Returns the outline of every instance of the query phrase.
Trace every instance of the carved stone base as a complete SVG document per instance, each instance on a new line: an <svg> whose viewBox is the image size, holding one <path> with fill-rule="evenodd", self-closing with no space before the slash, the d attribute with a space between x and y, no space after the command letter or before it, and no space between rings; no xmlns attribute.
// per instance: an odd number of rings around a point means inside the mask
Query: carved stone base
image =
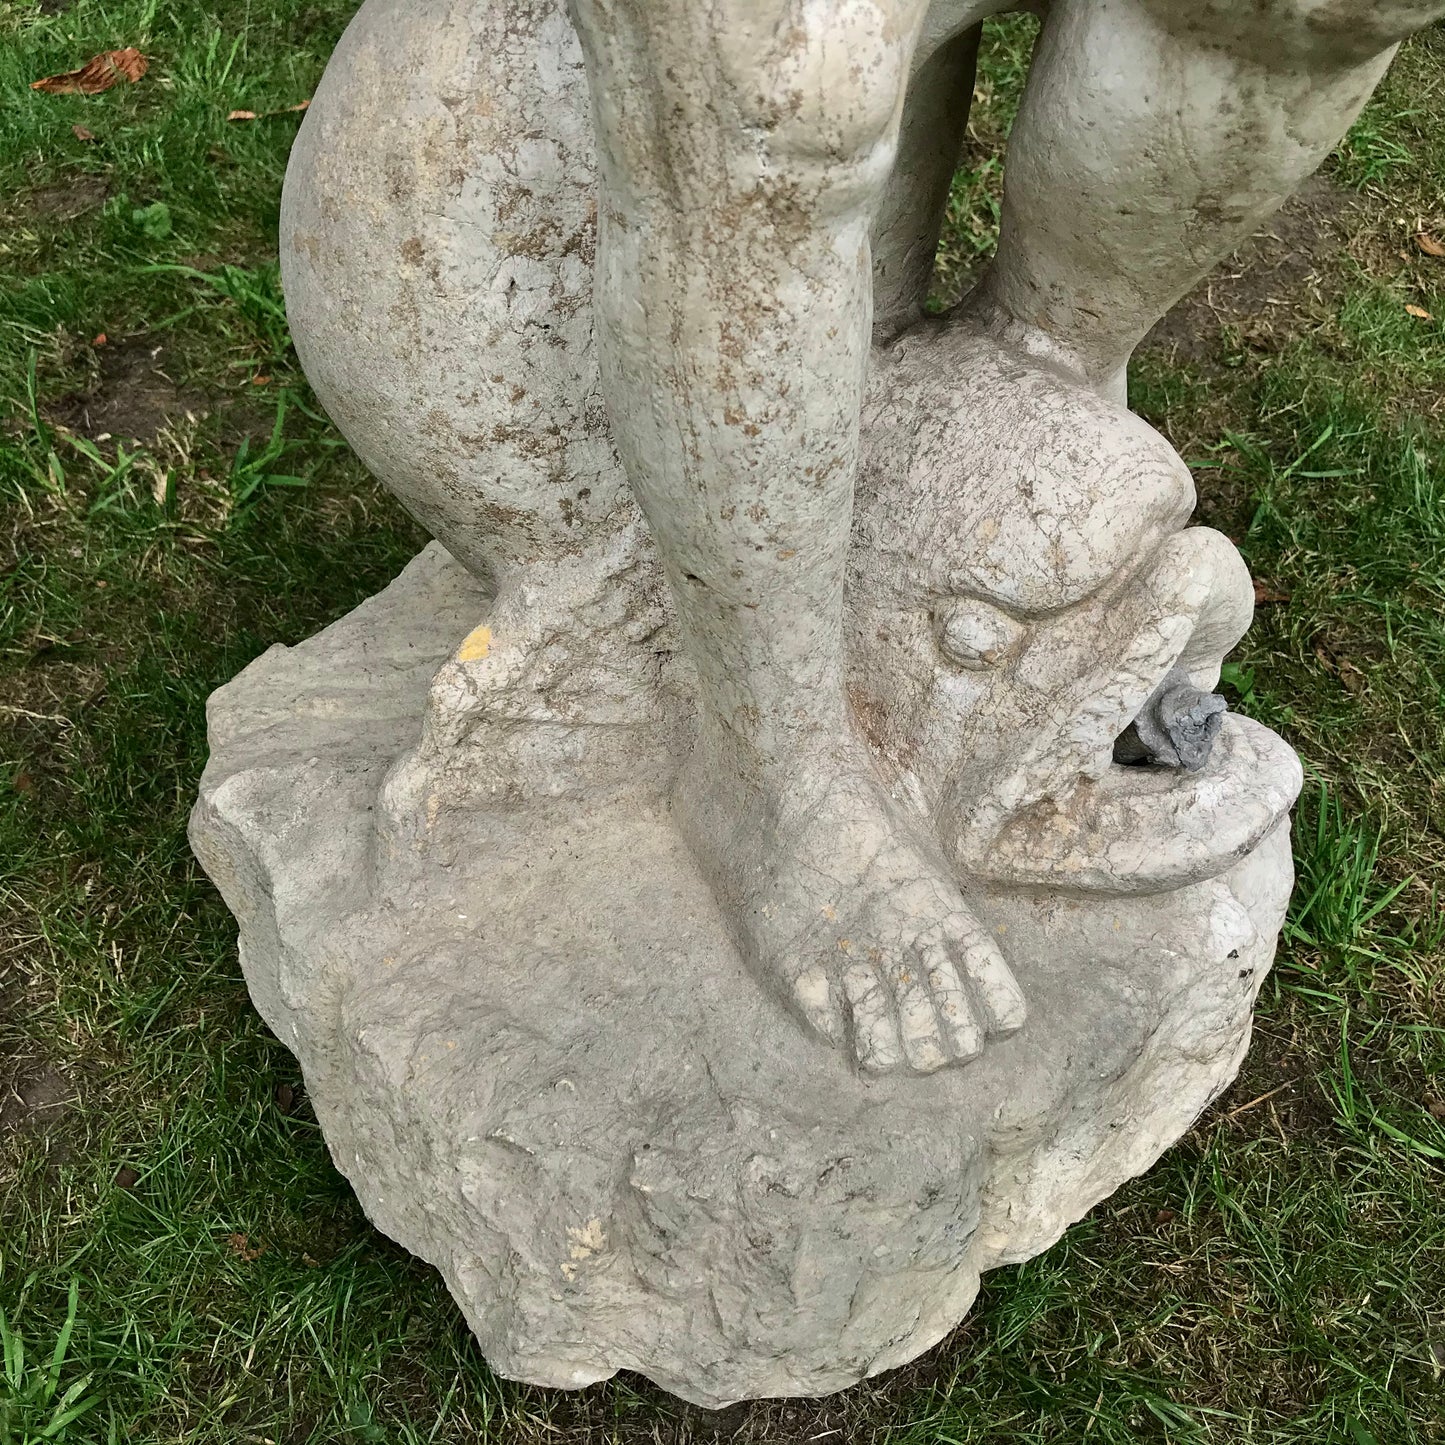
<svg viewBox="0 0 1445 1445"><path fill-rule="evenodd" d="M973 1302L983 1270L1033 1257L1122 1182L1148 1168L1233 1078L1248 1041L1253 1001L1270 963L1292 876L1285 824L1222 877L1172 892L1119 898L965 886L971 904L998 936L1030 1002L1028 1025L969 1066L926 1077L860 1075L845 1055L809 1038L743 967L659 795L555 797L437 810L425 849L376 828L383 776L417 742L432 676L488 611L486 595L439 546L430 546L389 589L304 645L271 650L210 700L212 755L192 824L194 848L240 922L242 962L257 1008L298 1057L332 1154L378 1228L440 1269L492 1365L506 1377L577 1388L627 1368L708 1407L757 1396L824 1394L910 1360L952 1330Z"/></svg>

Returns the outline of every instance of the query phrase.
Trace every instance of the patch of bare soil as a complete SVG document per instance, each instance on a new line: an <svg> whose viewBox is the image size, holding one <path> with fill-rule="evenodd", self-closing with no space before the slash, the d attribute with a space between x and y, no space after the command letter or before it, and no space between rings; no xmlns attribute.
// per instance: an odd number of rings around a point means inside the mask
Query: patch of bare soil
<svg viewBox="0 0 1445 1445"><path fill-rule="evenodd" d="M1370 221L1363 201L1322 174L1312 178L1259 233L1222 263L1154 327L1141 346L1142 355L1166 366L1187 365L1207 377L1221 377L1240 362L1231 352L1242 346L1258 357L1277 353L1306 334L1323 332L1328 346L1331 323L1349 276L1343 262L1356 253ZM1255 502L1242 472L1203 469L1195 474L1200 496L1195 523L1215 527L1238 541L1248 526ZM1179 432L1177 417L1150 414L1148 418L1182 455L1191 456L1240 422L1231 390L1214 386L1188 410L1187 432Z"/></svg>
<svg viewBox="0 0 1445 1445"><path fill-rule="evenodd" d="M73 1157L72 1147L65 1137L71 1111L78 1099L78 1093L73 1084L60 1070L48 1063L13 1066L0 1081L0 1149L14 1136L23 1136L32 1152L37 1146L48 1155L52 1165L65 1164Z"/></svg>
<svg viewBox="0 0 1445 1445"><path fill-rule="evenodd" d="M168 372L165 345L143 335L113 343L96 351L98 371L89 388L62 398L47 409L48 421L99 442L118 439L146 445L153 444L164 429L188 417L198 418L210 411L210 398L200 390L178 383Z"/></svg>
<svg viewBox="0 0 1445 1445"><path fill-rule="evenodd" d="M103 176L81 175L60 184L40 188L29 193L25 201L26 209L31 216L54 222L71 221L103 207L110 194L109 182Z"/></svg>
<svg viewBox="0 0 1445 1445"><path fill-rule="evenodd" d="M1277 350L1319 324L1341 292L1340 264L1363 217L1360 198L1339 188L1327 175L1315 175L1257 235L1240 248L1154 327L1142 345L1174 364L1189 362L1206 365L1220 360L1220 341L1227 328L1255 350Z"/></svg>
<svg viewBox="0 0 1445 1445"><path fill-rule="evenodd" d="M4 1094L0 1096L0 1130L22 1130L30 1134L45 1133L52 1129L67 1106L74 1102L76 1094L69 1080L57 1069L50 1065L42 1065L38 1071L10 1080Z"/></svg>

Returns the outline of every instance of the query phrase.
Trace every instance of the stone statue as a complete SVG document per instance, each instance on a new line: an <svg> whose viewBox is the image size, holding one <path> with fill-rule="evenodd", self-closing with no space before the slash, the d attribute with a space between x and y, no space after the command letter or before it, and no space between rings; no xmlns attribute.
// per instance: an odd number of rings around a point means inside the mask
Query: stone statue
<svg viewBox="0 0 1445 1445"><path fill-rule="evenodd" d="M361 457L438 539L389 590L299 649L274 649L216 696L194 845L241 921L243 961L258 1007L301 1058L333 1154L379 1225L441 1268L495 1366L525 1380L577 1386L628 1366L701 1403L832 1390L917 1355L963 1316L984 1267L1028 1257L1180 1135L1236 1070L1291 884L1286 821L1301 775L1289 747L1214 695L1221 663L1251 621L1251 579L1227 538L1187 524L1195 497L1187 467L1123 402L1128 356L1152 324L1317 167L1363 104L1401 38L1445 9L1443 0L1051 0L1010 147L998 258L963 305L941 318L923 314L948 188L967 120L981 23L1005 4L966 0L368 0L342 41L297 142L283 206L283 271L297 348L316 391Z"/></svg>

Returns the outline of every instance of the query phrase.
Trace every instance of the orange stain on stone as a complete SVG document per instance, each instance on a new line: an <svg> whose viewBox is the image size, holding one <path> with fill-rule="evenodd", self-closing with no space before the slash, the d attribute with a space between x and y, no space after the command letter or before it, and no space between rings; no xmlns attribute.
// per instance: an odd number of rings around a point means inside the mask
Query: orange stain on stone
<svg viewBox="0 0 1445 1445"><path fill-rule="evenodd" d="M492 630L484 624L475 629L462 643L456 655L457 661L464 663L478 662L487 658L490 652L492 639Z"/></svg>

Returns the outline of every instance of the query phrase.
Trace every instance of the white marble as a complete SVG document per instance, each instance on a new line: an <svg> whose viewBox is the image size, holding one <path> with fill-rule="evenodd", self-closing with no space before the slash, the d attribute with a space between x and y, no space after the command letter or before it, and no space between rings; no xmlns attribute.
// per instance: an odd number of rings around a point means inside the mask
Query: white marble
<svg viewBox="0 0 1445 1445"><path fill-rule="evenodd" d="M1215 696L1222 661L1250 625L1253 586L1230 540L1195 526L1189 469L1122 401L1129 353L1161 314L1283 201L1345 131L1403 36L1445 9L1445 0L1051 0L1009 153L1000 251L958 309L934 319L923 308L989 0L368 0L343 38L301 131L283 199L282 262L295 343L317 393L361 457L438 539L391 588L309 643L265 656L211 701L212 753L192 831L198 853L235 912L256 1005L300 1057L334 1155L378 1225L441 1268L494 1366L521 1379L577 1386L629 1367L698 1402L826 1392L913 1357L963 1317L983 1268L1028 1257L1177 1138L1237 1069L1289 891L1288 813L1301 781L1291 749Z"/></svg>

